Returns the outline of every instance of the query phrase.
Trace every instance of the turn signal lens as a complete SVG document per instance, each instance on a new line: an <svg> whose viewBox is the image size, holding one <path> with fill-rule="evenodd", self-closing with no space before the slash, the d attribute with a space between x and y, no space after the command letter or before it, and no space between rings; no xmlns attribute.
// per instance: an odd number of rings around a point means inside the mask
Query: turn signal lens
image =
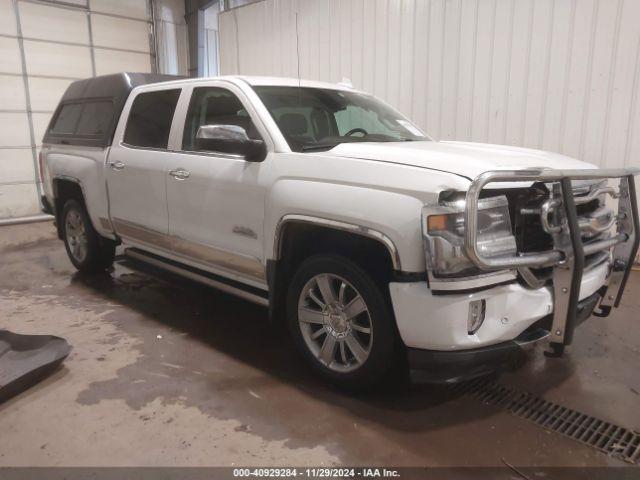
<svg viewBox="0 0 640 480"><path fill-rule="evenodd" d="M433 271L436 276L468 276L478 274L477 268L473 265L464 252L465 235L464 202L456 201L449 202L445 201L438 206L438 210L431 214L426 213L426 236L429 242L427 256L428 268ZM481 199L478 203L477 222L477 246L482 255L488 257L495 257L503 255L513 255L516 251L516 242L512 232L507 197L503 195Z"/></svg>
<svg viewBox="0 0 640 480"><path fill-rule="evenodd" d="M440 215L433 215L428 217L428 231L432 232L445 230L447 225L447 216L442 214Z"/></svg>

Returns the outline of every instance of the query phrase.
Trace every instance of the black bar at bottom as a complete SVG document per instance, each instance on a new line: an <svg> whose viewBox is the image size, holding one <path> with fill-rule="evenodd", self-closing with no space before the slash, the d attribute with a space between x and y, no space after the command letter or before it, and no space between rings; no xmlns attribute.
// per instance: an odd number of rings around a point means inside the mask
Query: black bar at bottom
<svg viewBox="0 0 640 480"><path fill-rule="evenodd" d="M236 466L232 467L0 467L0 477L4 480L85 480L89 478L95 480L120 480L124 479L151 480L163 479L170 480L201 480L274 479L346 479L387 478L397 480L469 480L512 480L518 478L549 478L555 480L574 480L578 479L601 480L637 480L638 467L536 467L515 465L503 457L501 462L497 460L489 460L499 466L484 467L480 466L464 467L405 467L377 465L352 467L347 465L330 467L324 466L290 466L282 465L275 467ZM438 459L431 459L431 463L437 463Z"/></svg>
<svg viewBox="0 0 640 480"><path fill-rule="evenodd" d="M576 324L580 290L583 274L585 259L579 224L577 216L577 212L573 196L572 183L570 178L563 178L561 181L561 186L565 211L566 215L573 249L574 259L573 273L571 281L569 306L566 319L563 345L569 345L572 343L573 336Z"/></svg>
<svg viewBox="0 0 640 480"><path fill-rule="evenodd" d="M640 236L638 232L640 225L639 219L637 198L635 186L635 177L631 174L628 178L629 198L631 206L634 238L634 243L630 257L627 263L625 273L622 279L614 305L617 309L619 305L638 250L640 242Z"/></svg>

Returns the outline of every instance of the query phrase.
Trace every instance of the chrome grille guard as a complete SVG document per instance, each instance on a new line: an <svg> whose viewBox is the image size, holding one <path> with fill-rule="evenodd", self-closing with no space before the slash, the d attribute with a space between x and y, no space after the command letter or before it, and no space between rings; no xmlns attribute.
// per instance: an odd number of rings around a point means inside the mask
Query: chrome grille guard
<svg viewBox="0 0 640 480"><path fill-rule="evenodd" d="M471 261L481 270L494 270L514 268L531 275L529 268L536 268L553 266L552 289L554 300L553 322L550 337L552 355L561 355L565 345L571 344L576 321L581 283L586 255L613 248L613 265L606 292L600 302L601 316L606 316L613 306L618 308L637 251L640 238L638 231L638 206L634 180L634 176L640 174L640 168L608 169L559 170L540 168L536 169L488 171L478 176L472 183L466 195L464 218L465 222L465 252ZM540 211L543 228L553 239L553 250L488 258L482 255L477 245L478 229L478 202L483 188L490 183L503 182L525 182L529 181L551 183L551 196ZM572 186L572 180L619 179L618 189L607 187L599 190L596 194L608 194L618 199L617 229L612 237L583 244Z"/></svg>

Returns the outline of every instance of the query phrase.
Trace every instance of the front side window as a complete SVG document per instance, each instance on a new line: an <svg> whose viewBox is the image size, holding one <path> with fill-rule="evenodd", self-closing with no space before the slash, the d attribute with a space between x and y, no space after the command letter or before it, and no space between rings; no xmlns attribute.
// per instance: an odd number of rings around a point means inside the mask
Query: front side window
<svg viewBox="0 0 640 480"><path fill-rule="evenodd" d="M196 141L196 137L199 127L206 125L227 125L240 126L247 132L247 136L252 139L261 139L248 113L237 96L228 90L217 87L196 87L193 91L185 121L182 148L187 151L195 151L199 149Z"/></svg>
<svg viewBox="0 0 640 480"><path fill-rule="evenodd" d="M180 89L172 89L141 93L134 99L128 118L123 141L129 145L138 147L167 149L170 131L174 113L180 94Z"/></svg>
<svg viewBox="0 0 640 480"><path fill-rule="evenodd" d="M341 90L301 87L271 86L256 86L254 89L272 116L292 150L299 152L331 149L340 143L353 142L381 142L424 141L430 139L401 114L372 96L361 93Z"/></svg>

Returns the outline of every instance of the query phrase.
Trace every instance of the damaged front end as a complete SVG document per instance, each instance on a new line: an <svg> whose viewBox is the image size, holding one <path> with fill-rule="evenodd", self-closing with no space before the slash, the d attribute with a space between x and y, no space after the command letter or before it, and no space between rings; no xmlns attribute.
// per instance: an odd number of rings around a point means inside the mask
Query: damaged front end
<svg viewBox="0 0 640 480"><path fill-rule="evenodd" d="M594 315L607 316L612 308L619 305L639 245L638 224L638 205L633 176L640 174L639 168L624 169L562 170L538 169L493 171L483 173L473 181L465 197L463 211L460 215L464 228L461 249L473 268L485 275L512 274L531 289L550 285L553 296L553 309L550 335L551 355L561 355L565 346L571 344L575 326L583 315L581 311L584 307L579 301L584 270L608 261L610 268L608 282L599 292L599 306ZM511 195L509 202L511 213L509 220L515 247L503 239L486 236L487 196L499 194L509 198L508 190L485 189L488 184L533 182L526 196ZM606 204L612 201L618 204L614 208ZM522 189L507 189L512 192L522 192ZM497 213L490 218L497 219Z"/></svg>

